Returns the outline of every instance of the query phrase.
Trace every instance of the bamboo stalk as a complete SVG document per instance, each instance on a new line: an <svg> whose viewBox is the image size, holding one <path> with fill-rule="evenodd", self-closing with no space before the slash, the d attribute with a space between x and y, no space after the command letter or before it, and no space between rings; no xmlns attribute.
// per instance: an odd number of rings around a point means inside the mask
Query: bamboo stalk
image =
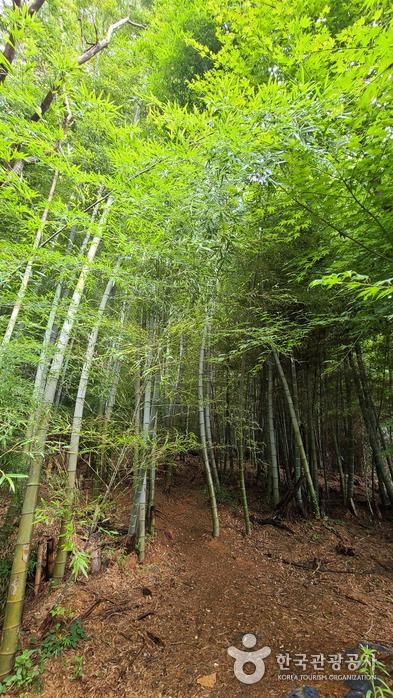
<svg viewBox="0 0 393 698"><path fill-rule="evenodd" d="M5 610L0 655L0 679L9 674L13 667L17 647L25 594L26 582L34 517L40 484L40 478L44 455L50 412L55 396L58 382L67 349L89 271L98 249L106 219L112 200L109 198L100 221L99 230L93 239L72 296L64 322L58 337L52 362L48 375L42 402L37 411L36 421L37 426L33 440L32 456L17 537L9 585L7 601Z"/></svg>
<svg viewBox="0 0 393 698"><path fill-rule="evenodd" d="M292 398L286 378L277 352L274 349L273 354L278 371L283 387L292 423L295 439L299 450L299 454L305 474L313 510L318 519L320 516L320 512L318 500L305 451L297 417Z"/></svg>
<svg viewBox="0 0 393 698"><path fill-rule="evenodd" d="M212 533L213 537L219 537L219 519L214 484L209 459L207 444L205 423L204 400L204 381L205 359L205 353L206 339L208 328L208 315L206 317L200 348L198 379L198 389L199 419L200 433L207 485L209 494L212 522Z"/></svg>
<svg viewBox="0 0 393 698"><path fill-rule="evenodd" d="M36 596L39 592L41 583L43 567L43 563L45 550L45 545L42 541L38 544L37 553L36 568L35 572L34 589L34 593Z"/></svg>
<svg viewBox="0 0 393 698"><path fill-rule="evenodd" d="M280 500L279 487L279 477L276 444L276 438L274 422L273 403L273 374L271 361L269 360L267 364L268 378L268 414L269 436L271 464L272 501L273 505L275 508Z"/></svg>
<svg viewBox="0 0 393 698"><path fill-rule="evenodd" d="M67 477L67 495L68 515L64 516L61 525L53 577L54 584L58 585L64 577L67 555L66 545L68 528L71 518L71 510L74 498L80 438L87 388L100 326L105 310L108 301L114 285L114 278L119 266L118 262L113 276L109 279L103 294L97 313L95 323L89 335L86 349L85 358L80 377L76 399L69 447Z"/></svg>
<svg viewBox="0 0 393 698"><path fill-rule="evenodd" d="M33 272L33 266L35 259L35 253L40 245L43 233L48 217L51 203L57 186L59 176L59 172L57 169L54 173L49 191L45 208L42 214L40 223L37 230L33 244L31 256L27 263L18 292L17 297L10 316L5 333L2 340L1 347L1 354L9 343L12 337L19 313L21 309L26 293L29 282Z"/></svg>

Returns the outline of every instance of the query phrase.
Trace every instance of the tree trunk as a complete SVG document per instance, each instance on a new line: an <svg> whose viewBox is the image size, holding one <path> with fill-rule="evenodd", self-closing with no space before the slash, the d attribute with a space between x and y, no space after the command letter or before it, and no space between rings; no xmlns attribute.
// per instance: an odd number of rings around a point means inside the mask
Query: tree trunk
<svg viewBox="0 0 393 698"><path fill-rule="evenodd" d="M299 399L298 390L297 375L295 361L293 357L291 357L291 374L292 378L293 400L297 419L300 427L301 422L300 417ZM301 463L300 459L299 452L296 441L294 445L295 455L295 477L294 479L297 483L301 475ZM296 493L296 500L300 510L303 514L304 510L304 506L302 496L302 491L301 487L298 487Z"/></svg>
<svg viewBox="0 0 393 698"><path fill-rule="evenodd" d="M303 442L295 409L287 381L278 356L277 352L273 350L273 354L281 381L283 386L286 399L291 419L296 443L299 450L300 458L305 474L313 510L318 519L320 516L319 504L305 451Z"/></svg>
<svg viewBox="0 0 393 698"><path fill-rule="evenodd" d="M113 411L116 401L121 372L121 359L116 355L121 345L121 333L116 338L113 344L113 352L114 356L113 363L111 367L111 382L108 395L103 412L102 439L97 476L95 480L94 490L96 494L99 489L99 485L101 480L106 478L107 434ZM122 306L120 320L121 330L123 331L127 320L128 312L128 303L124 302Z"/></svg>
<svg viewBox="0 0 393 698"><path fill-rule="evenodd" d="M216 491L220 492L220 482L217 467L213 443L211 425L211 411L210 407L211 397L212 379L211 372L209 369L208 374L206 395L206 399L204 405L204 410L206 430L206 438L209 460L211 466L212 474Z"/></svg>
<svg viewBox="0 0 393 698"><path fill-rule="evenodd" d="M137 545L138 559L140 564L143 564L145 559L145 543L146 521L146 501L147 479L147 471L145 468L143 475L143 479L141 485L140 494L138 502L138 541Z"/></svg>
<svg viewBox="0 0 393 698"><path fill-rule="evenodd" d="M347 481L346 489L348 502L353 504L354 488L355 455L355 442L353 418L351 381L348 369L350 367L348 363L344 372L345 388L346 409L347 415L347 440L346 459Z"/></svg>
<svg viewBox="0 0 393 698"><path fill-rule="evenodd" d="M245 395L245 367L244 360L242 360L242 364L240 378L241 385L240 386L239 433L239 442L238 446L239 460L239 482L245 527L246 536L251 534L251 526L245 480L244 453L244 429Z"/></svg>
<svg viewBox="0 0 393 698"><path fill-rule="evenodd" d="M50 410L54 400L58 381L69 341L80 303L90 266L95 257L98 248L108 212L112 202L109 197L102 215L97 235L93 238L86 260L81 272L68 308L67 314L57 340L51 367L49 371L42 402L37 411L37 427L34 438L33 451L17 538L9 586L8 596L5 611L1 646L0 651L0 680L12 670L17 646L23 607L34 517L40 482L40 477L44 454Z"/></svg>
<svg viewBox="0 0 393 698"><path fill-rule="evenodd" d="M178 395L182 372L183 366L183 358L185 349L183 335L181 335L180 338L179 355L177 372L173 394L169 408L169 427L173 426L174 422L176 406L176 400ZM172 483L173 465L171 459L165 468L165 491L169 493Z"/></svg>
<svg viewBox="0 0 393 698"><path fill-rule="evenodd" d="M40 588L42 578L43 564L44 557L45 551L45 545L43 541L38 544L36 565L34 587L34 595L38 595Z"/></svg>
<svg viewBox="0 0 393 698"><path fill-rule="evenodd" d="M349 356L353 375L354 378L364 422L367 432L380 486L381 499L384 496L383 487L385 487L390 501L393 505L393 484L389 469L384 462L381 452L381 448L372 397L368 387L367 376L360 347L356 346L355 348L357 360L357 368L352 355Z"/></svg>
<svg viewBox="0 0 393 698"><path fill-rule="evenodd" d="M134 470L134 495L127 537L130 543L134 542L138 553L139 560L142 564L144 560L145 542L146 495L147 485L147 468L145 462L151 427L152 411L152 380L151 367L153 356L153 350L151 345L150 347L145 368L145 379L143 409L142 427L143 439L143 457ZM143 507L143 524L141 529L142 517L141 510ZM142 545L142 552L140 555L140 545Z"/></svg>
<svg viewBox="0 0 393 698"><path fill-rule="evenodd" d="M276 439L274 423L273 400L273 379L272 366L270 358L267 363L268 383L268 413L269 435L270 452L271 462L270 461L271 469L272 501L274 507L276 507L280 499L279 490L279 477L277 456L276 443Z"/></svg>
<svg viewBox="0 0 393 698"><path fill-rule="evenodd" d="M20 311L24 300L29 282L32 274L35 257L35 253L41 242L42 236L48 216L51 202L52 202L58 181L59 173L57 169L53 176L47 200L47 204L42 215L40 224L37 230L33 245L33 252L26 266L19 289L17 294L17 298L10 316L6 330L1 345L1 353L3 353L4 349L10 342L16 323Z"/></svg>
<svg viewBox="0 0 393 698"><path fill-rule="evenodd" d="M80 436L82 424L85 400L91 367L93 362L94 354L100 326L105 309L114 285L114 278L112 277L108 282L102 297L97 314L94 326L89 335L84 362L81 373L76 399L70 441L68 460L67 477L68 475L66 502L70 510L68 516L64 516L61 525L54 571L53 578L54 584L57 585L63 580L67 557L66 545L67 539L67 533L71 519L71 512L74 496L79 449ZM118 264L113 275L115 275L119 265Z"/></svg>
<svg viewBox="0 0 393 698"><path fill-rule="evenodd" d="M213 537L219 537L219 522L218 513L215 490L210 466L205 427L204 398L204 383L205 361L205 353L206 339L208 331L208 317L206 317L200 348L198 379L198 387L199 421L202 450L206 478L209 495L212 521L212 533Z"/></svg>

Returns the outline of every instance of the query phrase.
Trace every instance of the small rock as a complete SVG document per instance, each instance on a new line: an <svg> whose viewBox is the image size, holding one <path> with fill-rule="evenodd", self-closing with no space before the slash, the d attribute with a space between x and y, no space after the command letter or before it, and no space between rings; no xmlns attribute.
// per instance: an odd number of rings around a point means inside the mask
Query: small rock
<svg viewBox="0 0 393 698"><path fill-rule="evenodd" d="M380 643L374 643L367 641L361 641L354 647L346 650L345 654L353 654L359 652L362 646L367 648L374 649L378 652L389 653L393 653L393 647L388 647Z"/></svg>
<svg viewBox="0 0 393 698"><path fill-rule="evenodd" d="M351 557L355 556L355 552L354 548L349 547L342 544L338 544L335 549L338 554Z"/></svg>
<svg viewBox="0 0 393 698"><path fill-rule="evenodd" d="M303 687L297 689L289 694L287 698L317 698L320 694L318 690L310 687Z"/></svg>
<svg viewBox="0 0 393 698"><path fill-rule="evenodd" d="M393 652L393 648L392 647L388 647L380 643L374 643L366 641L362 642L360 642L358 646L362 645L372 649L374 649L378 652L382 652L391 653Z"/></svg>
<svg viewBox="0 0 393 698"><path fill-rule="evenodd" d="M353 689L353 691L365 696L368 690L372 688L370 681L364 678L357 679L349 679L345 680L345 684L348 688Z"/></svg>

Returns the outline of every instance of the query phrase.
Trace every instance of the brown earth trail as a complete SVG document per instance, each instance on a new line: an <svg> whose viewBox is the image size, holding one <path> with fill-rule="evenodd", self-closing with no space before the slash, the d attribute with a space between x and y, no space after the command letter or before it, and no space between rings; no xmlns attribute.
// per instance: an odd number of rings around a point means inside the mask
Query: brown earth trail
<svg viewBox="0 0 393 698"><path fill-rule="evenodd" d="M145 567L138 567L134 556L111 550L109 566L98 575L68 588L63 603L77 614L92 609L84 621L89 638L75 651L83 656L83 679L72 680L73 652L46 663L43 698L102 696L169 698L230 698L243 697L280 698L298 686L307 685L318 689L322 698L345 697L349 691L341 681L279 680L278 654L336 654L367 640L391 645L393 640L393 604L391 562L393 555L391 524L368 529L352 519L342 522L289 522L293 533L268 526L256 526L251 537L244 537L240 509L234 505L220 505L221 538L211 540L209 510L201 481L186 485L187 471L169 496L159 495L157 507L157 535L148 548ZM272 651L265 661L266 673L261 681L253 685L241 684L233 674L234 661L226 652L232 644L242 650L242 636L248 632L257 636L256 649L268 645ZM52 591L45 600L42 595L31 604L26 615L25 627L36 628L57 595ZM342 557L336 553L337 537L334 531L357 551L355 557ZM118 501L116 523L123 527L127 521L128 496ZM324 673L292 668L290 673ZM198 679L204 684L213 683L211 689L199 684ZM378 543L378 562L373 558Z"/></svg>

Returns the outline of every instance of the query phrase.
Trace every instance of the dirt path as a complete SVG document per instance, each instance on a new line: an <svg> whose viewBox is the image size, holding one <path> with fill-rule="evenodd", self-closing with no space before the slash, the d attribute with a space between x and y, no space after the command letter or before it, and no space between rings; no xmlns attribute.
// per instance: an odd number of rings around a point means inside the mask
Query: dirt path
<svg viewBox="0 0 393 698"><path fill-rule="evenodd" d="M392 527L388 524L377 530L369 530L352 521L332 524L348 544L355 545L357 556L349 558L336 555L337 537L320 522L291 523L294 534L268 526L257 527L249 540L243 536L241 516L236 506L222 506L220 513L222 532L219 540L211 540L209 513L200 481L192 486L182 484L174 488L171 498L160 495L158 503L157 536L148 549L147 563L142 570L136 563L134 556L124 556L117 550L110 551L110 565L99 575L70 589L63 603L80 613L99 601L85 621L89 637L79 650L83 657L83 681L71 681L73 654L51 662L45 673L44 698L63 696L103 696L168 698L237 697L281 698L297 687L306 685L318 688L323 698L346 696L348 691L341 682L278 680L277 654L337 654L365 639L389 645L393 643L393 612L392 575L387 570L393 558ZM273 650L266 660L266 675L255 685L245 685L235 678L227 648L232 645L242 648L242 636L248 632L257 636L257 648L267 645ZM42 597L33 603L26 623L34 626L43 615ZM280 557L303 564L318 559L314 569L307 570L280 562ZM128 500L118 501L117 522L126 522ZM214 688L205 688L197 683L198 677L216 674ZM311 668L292 668L291 673L317 673ZM319 566L342 572L321 572ZM48 597L47 606L53 601L53 594ZM335 673L326 665L327 674Z"/></svg>

